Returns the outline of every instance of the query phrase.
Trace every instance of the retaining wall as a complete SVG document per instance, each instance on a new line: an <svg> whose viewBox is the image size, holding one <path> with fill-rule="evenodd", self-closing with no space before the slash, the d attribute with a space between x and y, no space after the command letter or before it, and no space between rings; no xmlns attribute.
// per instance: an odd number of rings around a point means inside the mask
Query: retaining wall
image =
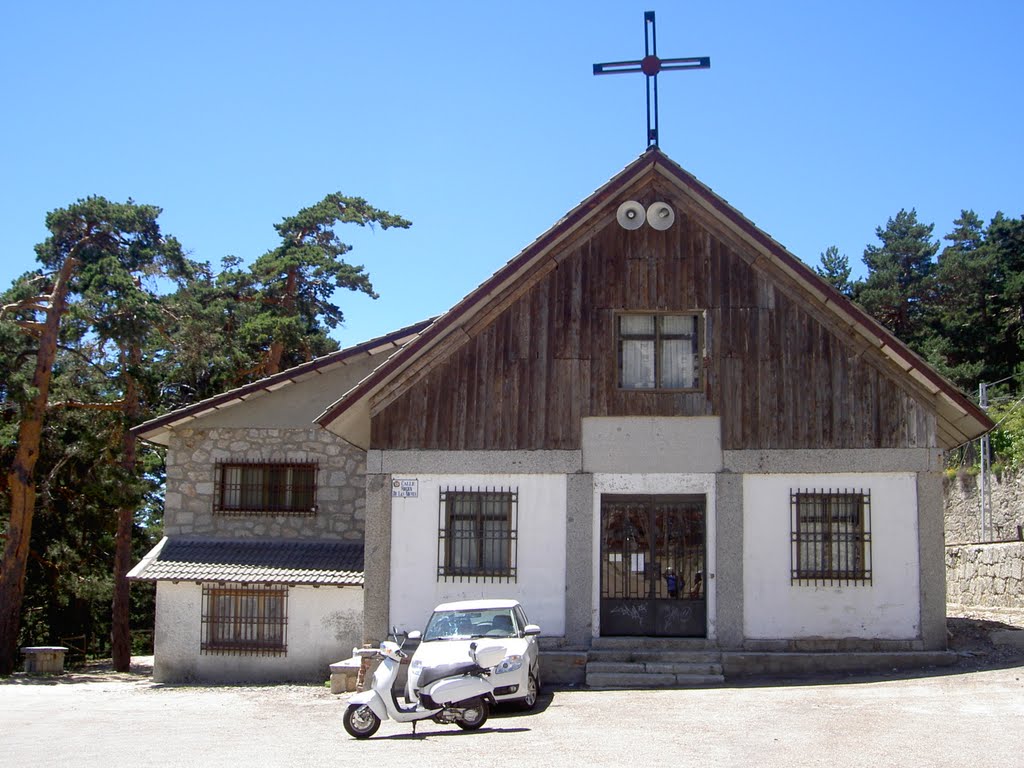
<svg viewBox="0 0 1024 768"><path fill-rule="evenodd" d="M952 545L946 547L947 602L967 606L990 607L1024 607L1024 542L1014 542Z"/></svg>
<svg viewBox="0 0 1024 768"><path fill-rule="evenodd" d="M1017 537L1017 527L1024 524L1024 473L1005 473L1000 477L990 476L991 490L991 505L988 526L989 538L998 540L982 542L980 523L980 485L977 476L958 477L947 481L945 489L945 514L947 602L964 606L1024 608L1024 542L1011 540Z"/></svg>

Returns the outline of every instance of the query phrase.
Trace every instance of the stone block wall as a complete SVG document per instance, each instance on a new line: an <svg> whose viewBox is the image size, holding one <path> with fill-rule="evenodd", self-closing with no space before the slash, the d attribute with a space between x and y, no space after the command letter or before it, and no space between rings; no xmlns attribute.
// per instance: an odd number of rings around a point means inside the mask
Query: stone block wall
<svg viewBox="0 0 1024 768"><path fill-rule="evenodd" d="M987 528L990 541L982 542L980 519L980 485L978 476L972 475L948 479L945 486L945 518L947 603L983 607L1024 607L1024 542L1010 540L1017 538L1017 526L1024 524L1024 473L1007 472L998 477L992 474L988 477L991 487L991 507Z"/></svg>
<svg viewBox="0 0 1024 768"><path fill-rule="evenodd" d="M175 432L168 447L164 527L166 535L201 535L231 538L267 537L282 538L309 538L362 541L364 537L365 509L365 453L323 429L311 427L299 429L269 428L221 428L205 430L180 429ZM317 513L312 516L245 515L237 516L214 514L216 462L232 460L318 462L317 493Z"/></svg>
<svg viewBox="0 0 1024 768"><path fill-rule="evenodd" d="M946 480L945 488L945 534L947 544L971 543L981 541L980 522L980 484L977 475L966 475ZM1016 538L1017 525L1024 525L1024 473L1005 472L1000 477L990 473L989 478L991 489L988 529L990 540L1007 540Z"/></svg>
<svg viewBox="0 0 1024 768"><path fill-rule="evenodd" d="M1024 542L951 545L946 547L947 602L967 606L1024 608Z"/></svg>

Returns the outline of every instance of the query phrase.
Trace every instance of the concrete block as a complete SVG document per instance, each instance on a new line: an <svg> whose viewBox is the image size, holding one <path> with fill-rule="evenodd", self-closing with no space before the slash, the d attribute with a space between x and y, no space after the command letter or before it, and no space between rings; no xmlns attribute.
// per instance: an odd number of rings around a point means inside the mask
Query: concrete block
<svg viewBox="0 0 1024 768"><path fill-rule="evenodd" d="M29 674L62 674L64 670L64 658L68 648L59 646L47 646L45 647L24 647L20 649L24 657L24 671Z"/></svg>
<svg viewBox="0 0 1024 768"><path fill-rule="evenodd" d="M362 658L353 657L346 660L337 662L330 665L330 687L332 695L355 691Z"/></svg>

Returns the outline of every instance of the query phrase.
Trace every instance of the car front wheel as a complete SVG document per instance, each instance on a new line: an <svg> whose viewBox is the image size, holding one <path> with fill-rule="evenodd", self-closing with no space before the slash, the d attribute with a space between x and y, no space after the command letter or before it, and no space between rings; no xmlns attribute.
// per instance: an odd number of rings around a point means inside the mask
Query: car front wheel
<svg viewBox="0 0 1024 768"><path fill-rule="evenodd" d="M532 710L536 705L540 691L539 684L535 675L531 674L528 679L526 696L521 699L520 704L520 708L527 711Z"/></svg>

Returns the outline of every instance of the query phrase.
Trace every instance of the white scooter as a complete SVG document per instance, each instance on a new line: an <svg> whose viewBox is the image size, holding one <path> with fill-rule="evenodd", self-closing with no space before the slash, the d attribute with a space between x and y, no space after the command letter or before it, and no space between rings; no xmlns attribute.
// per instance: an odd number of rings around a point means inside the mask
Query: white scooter
<svg viewBox="0 0 1024 768"><path fill-rule="evenodd" d="M405 707L399 704L393 692L393 687L401 662L407 655L398 643L386 639L378 649L354 649L354 655L380 657L380 663L374 673L370 689L352 696L343 717L344 729L356 739L369 738L377 731L382 720L392 719L398 722L412 722L414 732L418 720L432 719L440 723L455 723L464 730L476 730L486 722L493 699L494 686L489 677L492 668L503 660L506 653L505 645L471 643L468 661L425 669L421 672L417 689L418 703ZM420 632L409 632L408 639L418 639Z"/></svg>

